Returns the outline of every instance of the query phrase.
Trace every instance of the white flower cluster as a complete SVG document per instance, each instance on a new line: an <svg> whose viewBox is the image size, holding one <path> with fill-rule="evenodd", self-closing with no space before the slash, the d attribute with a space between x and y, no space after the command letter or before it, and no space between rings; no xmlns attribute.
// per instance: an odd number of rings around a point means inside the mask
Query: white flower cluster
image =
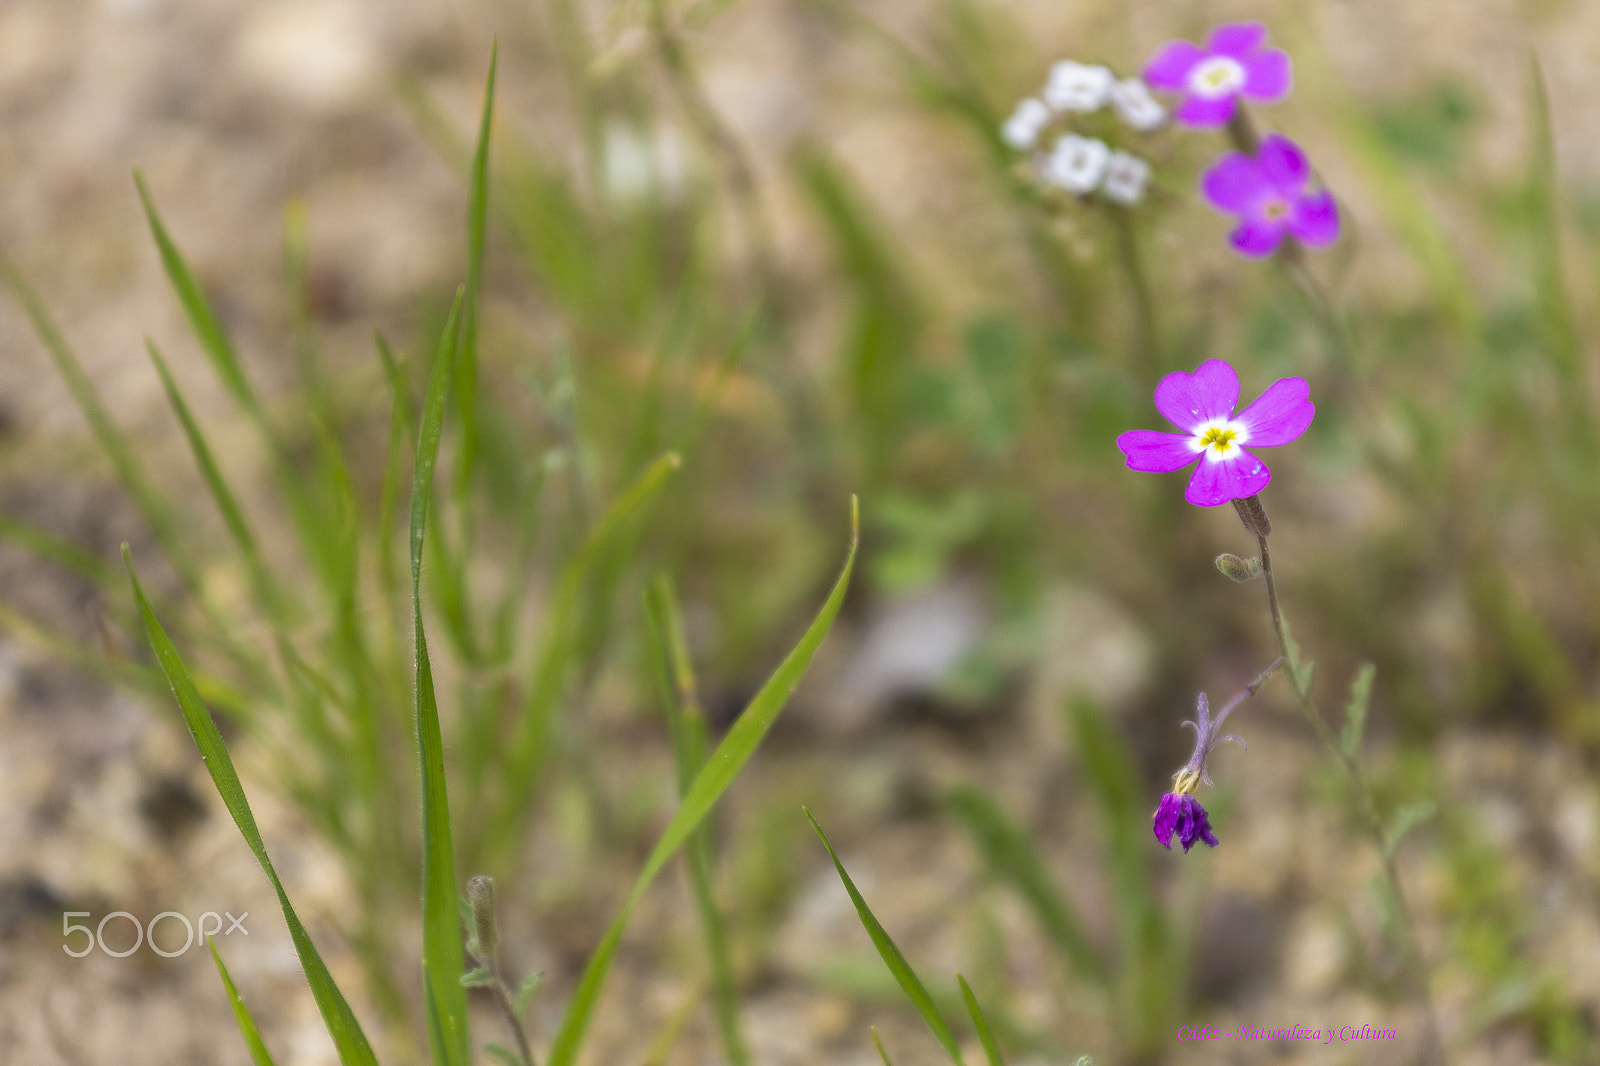
<svg viewBox="0 0 1600 1066"><path fill-rule="evenodd" d="M1167 120L1164 108L1153 98L1147 85L1138 78L1118 80L1109 68L1062 61L1052 66L1041 98L1026 97L1002 126L1001 135L1006 144L1019 151L1033 152L1040 147L1040 138L1059 115L1094 113L1109 104L1125 124L1139 132L1151 131ZM1113 201L1128 206L1141 201L1150 172L1149 163L1127 152L1113 149L1102 140L1068 132L1057 139L1049 152L1040 155L1040 174L1047 183L1079 196L1098 190Z"/></svg>

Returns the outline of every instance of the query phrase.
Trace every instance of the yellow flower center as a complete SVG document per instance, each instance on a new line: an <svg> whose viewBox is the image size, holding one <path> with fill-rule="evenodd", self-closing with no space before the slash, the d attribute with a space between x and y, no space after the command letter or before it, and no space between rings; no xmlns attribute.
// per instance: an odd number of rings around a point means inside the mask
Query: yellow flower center
<svg viewBox="0 0 1600 1066"><path fill-rule="evenodd" d="M1274 198L1270 200L1263 206L1262 213L1267 219L1276 221L1285 217L1289 212L1289 206L1287 202L1281 199Z"/></svg>
<svg viewBox="0 0 1600 1066"><path fill-rule="evenodd" d="M1239 433L1234 429L1222 426L1215 426L1207 429L1201 438L1200 443L1203 448L1210 447L1220 456L1225 455L1235 446L1234 442Z"/></svg>
<svg viewBox="0 0 1600 1066"><path fill-rule="evenodd" d="M1174 775L1174 782L1173 793L1177 795L1185 795L1194 793L1201 780L1198 772L1190 771L1181 771Z"/></svg>

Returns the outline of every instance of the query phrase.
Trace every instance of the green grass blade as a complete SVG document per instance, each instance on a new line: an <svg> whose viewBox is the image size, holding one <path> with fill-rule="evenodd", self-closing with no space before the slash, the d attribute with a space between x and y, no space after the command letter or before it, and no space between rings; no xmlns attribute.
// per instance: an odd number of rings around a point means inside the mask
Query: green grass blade
<svg viewBox="0 0 1600 1066"><path fill-rule="evenodd" d="M686 796L705 759L706 726L688 649L681 614L670 580L663 574L647 590L647 615L656 647L662 694L672 737L681 796ZM748 1066L750 1059L744 1041L739 1014L738 992L721 913L717 905L711 877L711 838L705 827L696 830L684 852L711 967L713 999L725 1051L732 1066Z"/></svg>
<svg viewBox="0 0 1600 1066"><path fill-rule="evenodd" d="M958 788L951 793L947 802L977 846L992 874L1013 888L1031 909L1053 943L1076 970L1103 983L1108 979L1108 968L1092 944L1064 894L1024 832L990 798L971 788Z"/></svg>
<svg viewBox="0 0 1600 1066"><path fill-rule="evenodd" d="M874 1028L869 1028L873 1044L884 1066L894 1066L886 1050L876 1029Z"/></svg>
<svg viewBox="0 0 1600 1066"><path fill-rule="evenodd" d="M206 356L229 392L240 406L253 414L260 410L259 402L244 373L233 347L190 268L170 236L154 204L140 172L135 169L134 180L165 270Z"/></svg>
<svg viewBox="0 0 1600 1066"><path fill-rule="evenodd" d="M470 1054L466 991L461 984L464 962L459 923L455 869L439 716L422 616L421 581L424 541L435 466L454 361L457 320L463 298L459 290L433 362L419 429L412 490L410 525L410 552L415 663L415 726L418 738L423 812L423 980L433 1061L444 1066L469 1066Z"/></svg>
<svg viewBox="0 0 1600 1066"><path fill-rule="evenodd" d="M168 500L151 485L126 438L116 427L82 365L42 301L9 260L0 255L0 278L23 308L99 444L111 462L118 479L134 501L187 589L194 593L202 586L190 552L181 542Z"/></svg>
<svg viewBox="0 0 1600 1066"><path fill-rule="evenodd" d="M614 921L588 963L552 1045L547 1066L571 1066L576 1060L600 993L627 922L654 877L696 829L753 754L789 698L836 618L849 584L859 542L858 512L853 498L851 543L844 566L822 608L797 644L740 715L698 774L648 859Z"/></svg>
<svg viewBox="0 0 1600 1066"><path fill-rule="evenodd" d="M469 488L478 445L476 422L477 394L477 339L485 245L489 187L488 165L490 138L494 107L498 46L496 41L492 47L470 177L470 193L467 226L467 268L464 299L458 329L456 401L459 409L461 440L457 491L464 495Z"/></svg>
<svg viewBox="0 0 1600 1066"><path fill-rule="evenodd" d="M254 1066L274 1066L273 1061L264 1043L257 1026L233 983L213 940L208 935L206 943L222 981L241 1034L250 1053Z"/></svg>
<svg viewBox="0 0 1600 1066"><path fill-rule="evenodd" d="M517 725L500 771L507 782L506 801L495 810L484 838L492 849L507 846L539 782L555 711L575 657L580 635L579 616L586 588L599 560L604 558L641 512L656 498L668 478L682 463L674 452L659 457L606 511L577 552L566 561L557 582L545 638L518 714ZM488 750L480 742L474 750Z"/></svg>
<svg viewBox="0 0 1600 1066"><path fill-rule="evenodd" d="M40 559L54 564L104 588L110 586L117 576L115 569L100 558L49 532L4 514L0 512L0 541L7 541Z"/></svg>
<svg viewBox="0 0 1600 1066"><path fill-rule="evenodd" d="M969 1013L971 1017L983 1048L989 1066L1004 1066L1004 1062L986 1017L964 976L957 974L957 980Z"/></svg>
<svg viewBox="0 0 1600 1066"><path fill-rule="evenodd" d="M297 915L271 861L226 746L177 651L149 605L132 566L130 552L125 544L122 550L136 605L149 641L225 807L275 890L306 979L344 1066L376 1066L376 1058L358 1022Z"/></svg>
<svg viewBox="0 0 1600 1066"><path fill-rule="evenodd" d="M822 828L810 811L804 811L827 851L864 927L887 967L952 1061L957 1066L965 1066L959 1047L947 1022L924 985L886 930L875 916L850 877Z"/></svg>

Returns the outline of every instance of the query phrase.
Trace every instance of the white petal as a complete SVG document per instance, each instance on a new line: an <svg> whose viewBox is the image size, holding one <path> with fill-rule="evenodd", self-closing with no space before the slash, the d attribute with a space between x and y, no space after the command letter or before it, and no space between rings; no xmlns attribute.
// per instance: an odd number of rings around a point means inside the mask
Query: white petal
<svg viewBox="0 0 1600 1066"><path fill-rule="evenodd" d="M1095 111L1106 103L1115 79L1111 71L1103 66L1089 66L1070 61L1060 61L1051 68L1046 87L1043 93L1044 101L1057 111Z"/></svg>
<svg viewBox="0 0 1600 1066"><path fill-rule="evenodd" d="M1070 134L1058 139L1046 165L1046 179L1068 192L1080 195L1090 192L1100 184L1111 153L1109 147L1102 141Z"/></svg>
<svg viewBox="0 0 1600 1066"><path fill-rule="evenodd" d="M1166 117L1165 109L1155 100L1148 87L1140 78L1130 78L1116 83L1110 90L1110 102L1121 118L1131 127L1142 132L1151 130L1162 124Z"/></svg>
<svg viewBox="0 0 1600 1066"><path fill-rule="evenodd" d="M1025 151L1035 147L1040 133L1052 117L1049 108L1039 100L1030 97L1021 101L1013 113L1002 126L1002 139L1011 147L1020 151Z"/></svg>
<svg viewBox="0 0 1600 1066"><path fill-rule="evenodd" d="M1137 203L1142 199L1150 171L1149 163L1126 152L1117 151L1111 154L1106 166L1102 187L1103 193L1111 200L1129 206Z"/></svg>

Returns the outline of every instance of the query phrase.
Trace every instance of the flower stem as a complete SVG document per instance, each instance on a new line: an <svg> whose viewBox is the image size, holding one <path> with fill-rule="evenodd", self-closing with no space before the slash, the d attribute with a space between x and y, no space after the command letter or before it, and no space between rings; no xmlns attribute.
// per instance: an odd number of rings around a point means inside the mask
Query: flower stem
<svg viewBox="0 0 1600 1066"><path fill-rule="evenodd" d="M1361 818L1379 853L1384 878L1395 902L1402 940L1403 959L1415 992L1423 1005L1425 1022L1424 1045L1418 1060L1428 1066L1438 1066L1446 1061L1426 969L1421 958L1409 909L1391 849L1385 841L1382 824L1373 795L1354 756L1339 743L1311 696L1309 675L1290 636L1280 608L1266 535L1256 533L1271 619L1281 658L1298 706L1319 741L1326 747L1349 782L1360 807ZM1259 511L1259 498L1252 497Z"/></svg>
<svg viewBox="0 0 1600 1066"><path fill-rule="evenodd" d="M1145 371L1152 380L1159 376L1161 368L1157 319L1148 273L1139 250L1137 235L1134 228L1132 212L1109 204L1107 209L1117 240L1118 253L1129 282L1134 304L1134 314L1137 346L1142 356Z"/></svg>

